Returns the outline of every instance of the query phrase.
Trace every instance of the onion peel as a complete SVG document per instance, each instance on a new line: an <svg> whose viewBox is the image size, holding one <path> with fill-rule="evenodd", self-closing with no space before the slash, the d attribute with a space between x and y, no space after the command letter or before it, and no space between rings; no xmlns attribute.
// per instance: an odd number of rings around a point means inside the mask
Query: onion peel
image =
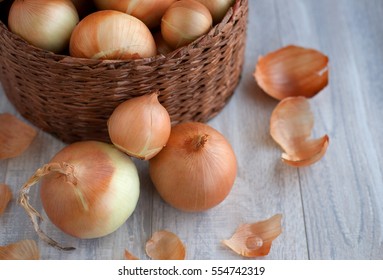
<svg viewBox="0 0 383 280"><path fill-rule="evenodd" d="M139 260L138 258L126 249L125 248L124 256L126 260Z"/></svg>
<svg viewBox="0 0 383 280"><path fill-rule="evenodd" d="M3 214L9 202L11 201L12 197L12 192L8 185L0 183L0 215Z"/></svg>
<svg viewBox="0 0 383 280"><path fill-rule="evenodd" d="M305 97L300 96L298 97L291 97L283 99L275 108L272 113L270 121L270 133L272 137L282 148L285 151L282 155L282 161L290 165L298 167L310 165L320 160L326 152L329 144L329 138L327 134L317 139L310 139L312 130L314 125L314 117L308 101Z"/></svg>
<svg viewBox="0 0 383 280"><path fill-rule="evenodd" d="M39 260L40 258L40 253L36 243L34 240L21 240L21 241L14 243L9 244L5 246L0 246L0 260Z"/></svg>
<svg viewBox="0 0 383 280"><path fill-rule="evenodd" d="M36 130L32 127L11 114L7 113L2 113L4 114L0 114L0 159L14 158L18 156L28 149L28 148L37 134Z"/></svg>
<svg viewBox="0 0 383 280"><path fill-rule="evenodd" d="M151 238L147 242L145 248L147 255L151 258L155 260L185 260L186 250L184 245L177 235L171 232L165 230L161 230L154 233Z"/></svg>
<svg viewBox="0 0 383 280"><path fill-rule="evenodd" d="M222 243L231 249L238 254L245 257L256 257L265 256L269 254L273 240L277 238L282 232L281 224L282 214L277 214L266 220L261 221L254 223L249 223L240 225L230 239L221 241Z"/></svg>
<svg viewBox="0 0 383 280"><path fill-rule="evenodd" d="M260 87L269 95L274 98L280 100L287 97L294 96L304 96L308 98L315 96L319 92L328 85L328 57L319 51L292 45L290 45L279 49L264 56L259 57L254 74L255 79Z"/></svg>

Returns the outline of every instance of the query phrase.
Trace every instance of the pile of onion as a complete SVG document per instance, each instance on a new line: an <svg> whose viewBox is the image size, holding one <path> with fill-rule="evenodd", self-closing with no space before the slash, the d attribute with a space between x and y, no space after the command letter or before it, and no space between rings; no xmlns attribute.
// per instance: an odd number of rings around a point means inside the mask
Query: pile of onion
<svg viewBox="0 0 383 280"><path fill-rule="evenodd" d="M84 239L102 237L115 231L126 221L135 209L139 196L139 179L136 167L131 159L111 145L94 141L85 141L72 144L64 148L55 155L50 162L41 168L29 179L20 192L19 201L29 215L40 238L57 248L65 250L74 249L70 247L63 247L46 235L39 227L40 214L29 204L28 194L30 187L42 179L40 193L43 207L50 221L64 232L75 237Z"/></svg>

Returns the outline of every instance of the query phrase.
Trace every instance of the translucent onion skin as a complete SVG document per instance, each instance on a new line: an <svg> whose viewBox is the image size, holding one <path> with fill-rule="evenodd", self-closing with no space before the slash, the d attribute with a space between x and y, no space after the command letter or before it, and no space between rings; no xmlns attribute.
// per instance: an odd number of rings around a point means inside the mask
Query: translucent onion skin
<svg viewBox="0 0 383 280"><path fill-rule="evenodd" d="M52 158L51 163L65 162L73 166L74 176L78 182L75 186L67 176L54 172L42 178L40 193L43 207L51 222L64 232L75 237L87 239L101 237L112 233L126 221L135 209L139 196L139 179L137 170L131 159L111 145L94 141L85 141L72 144L64 148Z"/></svg>
<svg viewBox="0 0 383 280"><path fill-rule="evenodd" d="M145 58L155 56L157 52L154 39L150 31L144 23L138 19L122 12L109 10L95 12L83 18L73 31L70 41L70 55L74 57L100 59L119 60Z"/></svg>
<svg viewBox="0 0 383 280"><path fill-rule="evenodd" d="M180 0L171 5L163 16L161 22L161 32L164 39L169 46L174 49L187 45L208 32L212 26L212 17L208 9L202 4L194 0Z"/></svg>
<svg viewBox="0 0 383 280"><path fill-rule="evenodd" d="M149 28L153 28L159 26L163 15L167 9L175 0L95 0L96 5L99 9L108 10L115 10L123 12L131 15L139 19L145 23Z"/></svg>
<svg viewBox="0 0 383 280"><path fill-rule="evenodd" d="M120 104L113 112L108 121L108 130L110 138L113 144L121 150L131 156L144 160L148 160L157 155L166 144L170 134L171 128L171 122L170 117L166 109L162 106L158 100L158 93L156 92L150 94L130 99Z"/></svg>
<svg viewBox="0 0 383 280"><path fill-rule="evenodd" d="M235 155L230 144L221 133L206 124L195 122L177 124L173 127L167 144L158 155L149 161L149 172L153 183L162 198L168 203L174 207L183 211L194 212L205 211L221 203L229 194L233 186L236 177L237 167L237 163Z"/></svg>
<svg viewBox="0 0 383 280"><path fill-rule="evenodd" d="M31 44L42 49L58 53L67 48L72 32L79 20L79 16L75 7L71 0L52 0L48 1L44 0L15 0L12 5L9 13L8 24L11 31L24 39Z"/></svg>

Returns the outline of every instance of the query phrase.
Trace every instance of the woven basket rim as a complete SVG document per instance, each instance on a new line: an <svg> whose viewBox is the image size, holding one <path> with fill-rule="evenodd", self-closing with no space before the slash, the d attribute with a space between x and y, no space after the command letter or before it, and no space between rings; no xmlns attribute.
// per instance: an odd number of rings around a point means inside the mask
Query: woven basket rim
<svg viewBox="0 0 383 280"><path fill-rule="evenodd" d="M120 60L103 60L88 58L81 58L73 57L67 54L58 54L34 46L16 34L15 34L9 30L5 23L0 20L0 29L3 29L11 39L19 42L22 47L31 52L39 53L47 59L52 59L52 60L71 65L86 65L103 63L112 64L121 64L127 65L131 64L133 65L140 64L138 65L150 64L151 62L155 62L181 57L185 54L189 53L192 49L205 46L205 42L209 42L210 38L219 35L223 30L227 24L234 22L238 13L238 7L247 3L248 0L235 0L235 2L229 9L220 23L214 25L208 33L195 40L188 45L177 49L167 54L158 54L155 56L147 58Z"/></svg>

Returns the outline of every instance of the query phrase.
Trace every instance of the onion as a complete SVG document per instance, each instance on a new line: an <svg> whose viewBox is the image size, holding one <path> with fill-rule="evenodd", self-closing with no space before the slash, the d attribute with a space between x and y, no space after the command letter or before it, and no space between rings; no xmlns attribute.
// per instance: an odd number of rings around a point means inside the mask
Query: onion
<svg viewBox="0 0 383 280"><path fill-rule="evenodd" d="M236 176L237 167L236 158L231 146L220 132L205 124L196 122L177 124L172 129L167 145L162 149L160 153L149 161L149 172L153 183L162 198L168 203L174 207L186 211L203 211L211 208L217 205L226 198L233 186Z"/></svg>
<svg viewBox="0 0 383 280"><path fill-rule="evenodd" d="M150 57L156 55L156 47L153 36L144 23L134 17L118 11L99 11L89 15L80 21L73 32L70 41L70 55L75 57L101 59L130 59Z"/></svg>
<svg viewBox="0 0 383 280"><path fill-rule="evenodd" d="M235 0L196 0L206 6L209 10L213 18L213 21L215 24L221 22L221 21L226 14L230 7L234 4Z"/></svg>
<svg viewBox="0 0 383 280"><path fill-rule="evenodd" d="M161 25L161 32L164 39L171 48L175 49L187 45L208 32L212 26L212 17L208 9L202 4L194 0L180 0L170 6L162 18Z"/></svg>
<svg viewBox="0 0 383 280"><path fill-rule="evenodd" d="M158 102L158 92L130 99L120 104L113 112L108 121L108 130L111 141L117 147L129 155L143 160L147 160L158 154L165 145L169 137L171 128L171 122L170 117L166 109Z"/></svg>
<svg viewBox="0 0 383 280"><path fill-rule="evenodd" d="M95 0L96 5L99 9L108 10L115 10L127 13L139 19L145 23L149 28L153 28L160 25L161 19L166 10L175 0Z"/></svg>
<svg viewBox="0 0 383 280"><path fill-rule="evenodd" d="M11 7L9 14L8 23L10 30L24 39L31 44L37 47L57 53L62 51L67 48L72 31L78 22L79 18L76 8L70 0L54 0L50 1L40 0L15 0Z"/></svg>
<svg viewBox="0 0 383 280"><path fill-rule="evenodd" d="M95 238L107 235L115 231L125 222L135 209L139 195L139 180L137 170L131 159L111 145L94 141L85 141L71 144L56 154L49 163L37 170L23 187L20 193L19 202L25 209L31 218L37 232L42 239L57 248L66 250L73 249L72 247L63 247L49 237L39 229L38 220L41 216L29 204L27 195L30 187L42 178L40 194L43 207L51 222L64 232L77 238Z"/></svg>

